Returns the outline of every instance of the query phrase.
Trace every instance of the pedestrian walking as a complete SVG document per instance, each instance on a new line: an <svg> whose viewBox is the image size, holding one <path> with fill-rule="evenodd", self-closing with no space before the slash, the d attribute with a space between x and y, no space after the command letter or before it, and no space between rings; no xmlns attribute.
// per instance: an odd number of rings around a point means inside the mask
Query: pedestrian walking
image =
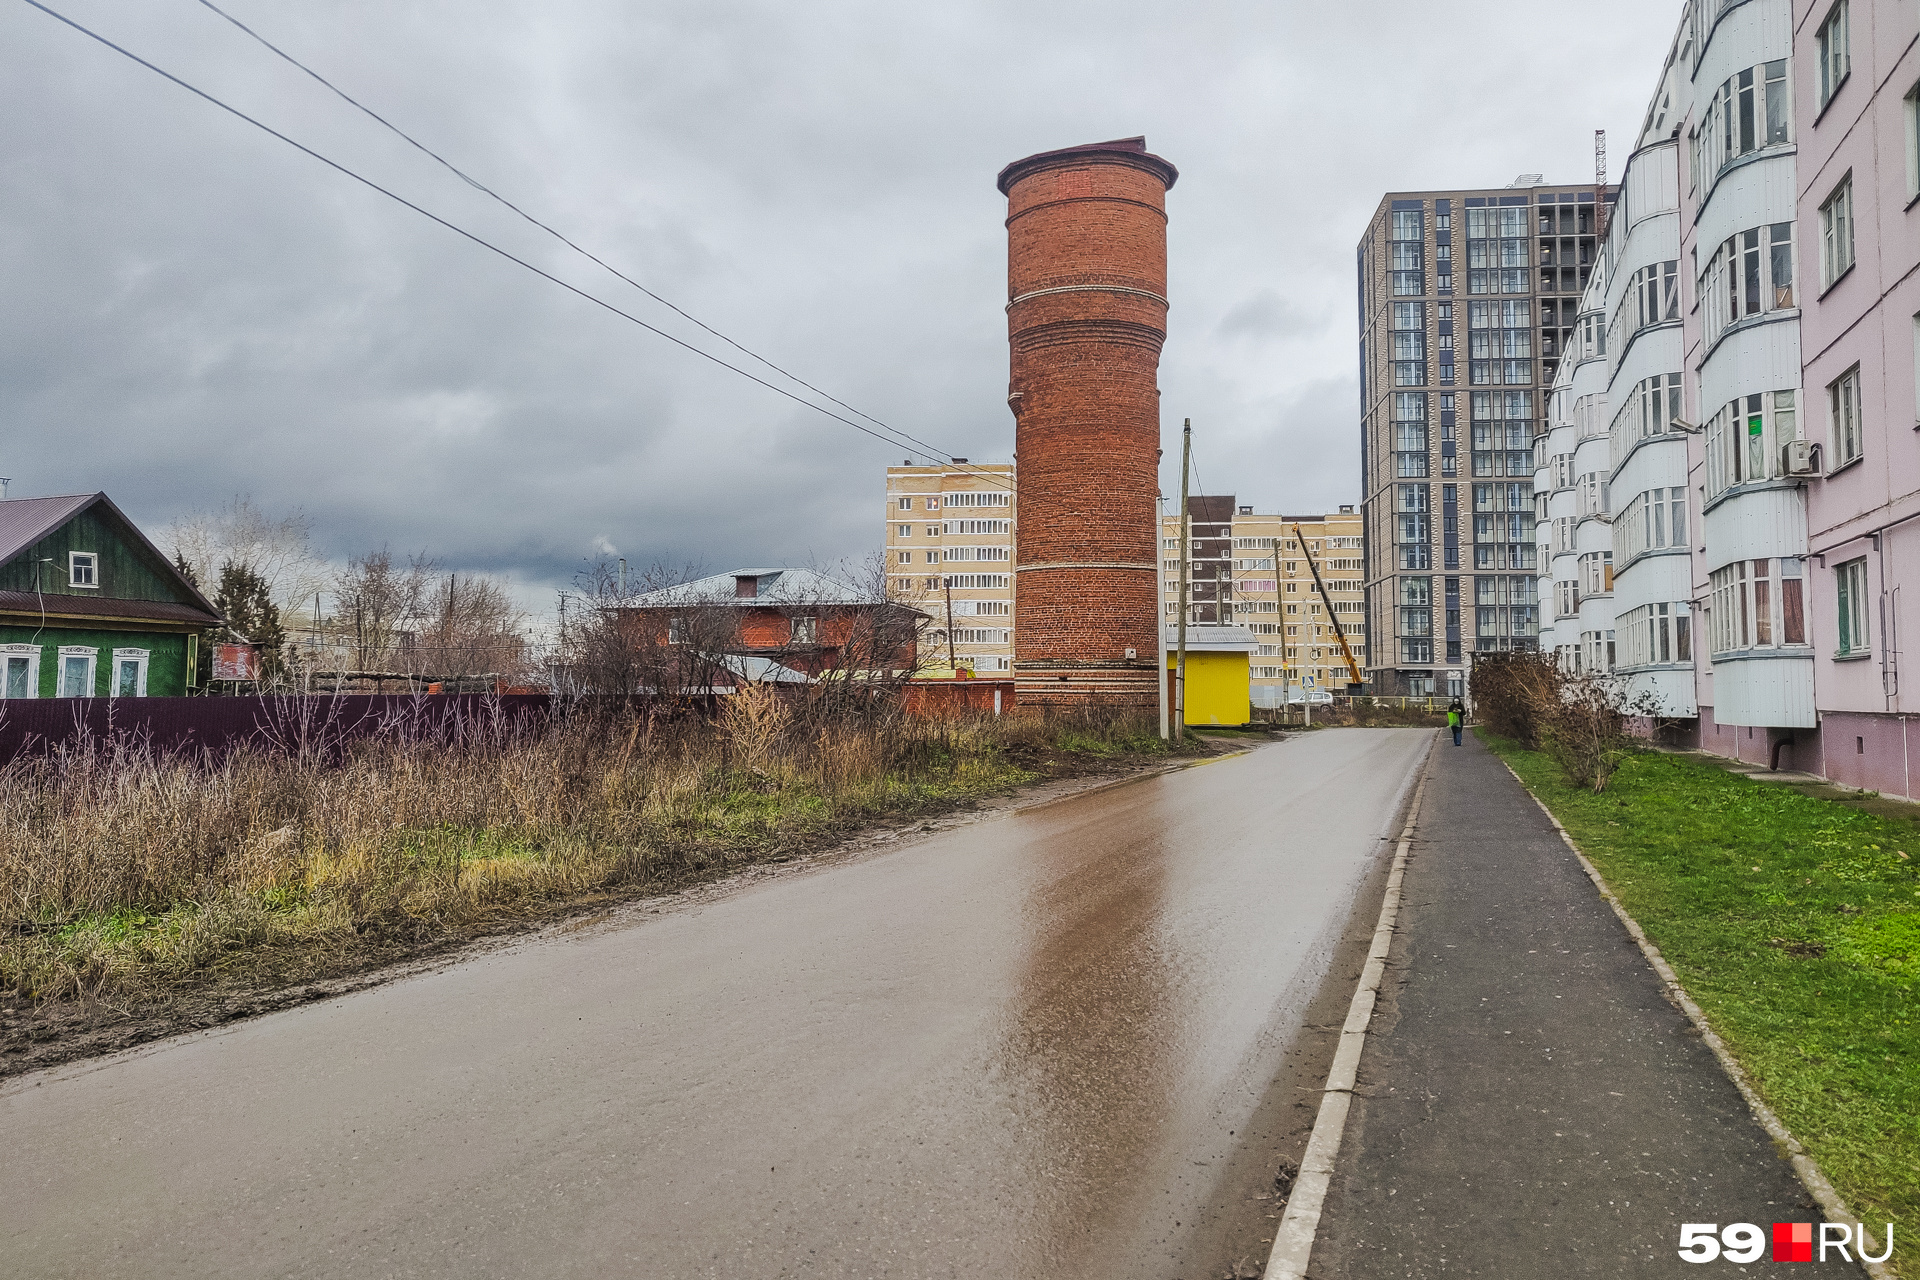
<svg viewBox="0 0 1920 1280"><path fill-rule="evenodd" d="M1447 712L1447 724L1452 733L1453 744L1457 747L1462 745L1462 741L1464 718L1464 707L1462 702L1456 699L1449 706Z"/></svg>

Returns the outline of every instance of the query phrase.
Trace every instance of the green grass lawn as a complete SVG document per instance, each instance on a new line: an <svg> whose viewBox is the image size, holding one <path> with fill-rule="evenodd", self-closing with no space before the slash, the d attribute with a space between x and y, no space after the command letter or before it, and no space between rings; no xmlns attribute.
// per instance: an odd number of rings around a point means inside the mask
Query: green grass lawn
<svg viewBox="0 0 1920 1280"><path fill-rule="evenodd" d="M1871 1223L1896 1222L1896 1243L1920 1228L1920 1025L1916 1025L1914 994L1920 983L1920 818L1874 816L1853 805L1732 774L1699 757L1648 752L1631 756L1604 794L1570 788L1548 757L1488 736L1486 741L1549 807L1661 951L1768 1102L1815 1158L1856 1213Z"/></svg>

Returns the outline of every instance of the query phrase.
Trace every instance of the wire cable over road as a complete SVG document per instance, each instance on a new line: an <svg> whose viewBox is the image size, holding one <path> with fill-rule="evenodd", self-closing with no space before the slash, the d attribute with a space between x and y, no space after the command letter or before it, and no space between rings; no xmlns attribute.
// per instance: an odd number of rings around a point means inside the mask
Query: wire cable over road
<svg viewBox="0 0 1920 1280"><path fill-rule="evenodd" d="M472 186L495 199L681 315L797 383L883 428L885 435L776 384L695 345L559 277L439 215L246 113L38 0L23 2L218 108L444 228L623 319L694 354L794 402L894 447L944 456L943 452L830 396L727 338L588 253L445 161L339 90L334 91L441 163ZM332 85L302 65L301 69L332 89ZM216 14L234 20L216 8Z"/></svg>

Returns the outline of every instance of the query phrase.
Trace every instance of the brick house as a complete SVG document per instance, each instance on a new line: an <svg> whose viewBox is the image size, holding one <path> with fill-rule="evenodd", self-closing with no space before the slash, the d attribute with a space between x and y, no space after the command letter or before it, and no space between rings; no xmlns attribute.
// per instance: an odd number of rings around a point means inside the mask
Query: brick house
<svg viewBox="0 0 1920 1280"><path fill-rule="evenodd" d="M717 665L712 676L688 680L701 686L718 683L720 668L754 677L760 661L815 679L831 674L912 671L917 663L917 631L930 618L924 612L873 596L855 586L810 569L744 568L641 595L617 609L623 630L635 641L682 647Z"/></svg>

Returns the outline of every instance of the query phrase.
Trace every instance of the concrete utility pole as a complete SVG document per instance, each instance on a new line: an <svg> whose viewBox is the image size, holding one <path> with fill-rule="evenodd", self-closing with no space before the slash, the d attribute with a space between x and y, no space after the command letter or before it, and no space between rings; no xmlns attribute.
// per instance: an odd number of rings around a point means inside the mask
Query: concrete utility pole
<svg viewBox="0 0 1920 1280"><path fill-rule="evenodd" d="M1183 435L1181 493L1179 519L1180 530L1177 641L1174 711L1176 739L1183 742L1186 729L1185 704L1186 641L1188 614L1191 525L1189 509L1189 481L1191 446L1191 418L1184 420Z"/></svg>
<svg viewBox="0 0 1920 1280"><path fill-rule="evenodd" d="M1156 568L1155 606L1156 612L1155 624L1157 645L1156 681L1158 688L1159 732L1163 741L1170 739L1170 711L1167 681L1167 647L1158 568ZM1164 499L1156 493L1154 529L1154 543L1158 560L1163 535L1164 521Z"/></svg>
<svg viewBox="0 0 1920 1280"><path fill-rule="evenodd" d="M955 644L953 632L953 610L951 594L951 576L943 574L942 581L945 592L946 610L946 630L949 652L949 663L951 674L958 677L957 657L955 655Z"/></svg>

